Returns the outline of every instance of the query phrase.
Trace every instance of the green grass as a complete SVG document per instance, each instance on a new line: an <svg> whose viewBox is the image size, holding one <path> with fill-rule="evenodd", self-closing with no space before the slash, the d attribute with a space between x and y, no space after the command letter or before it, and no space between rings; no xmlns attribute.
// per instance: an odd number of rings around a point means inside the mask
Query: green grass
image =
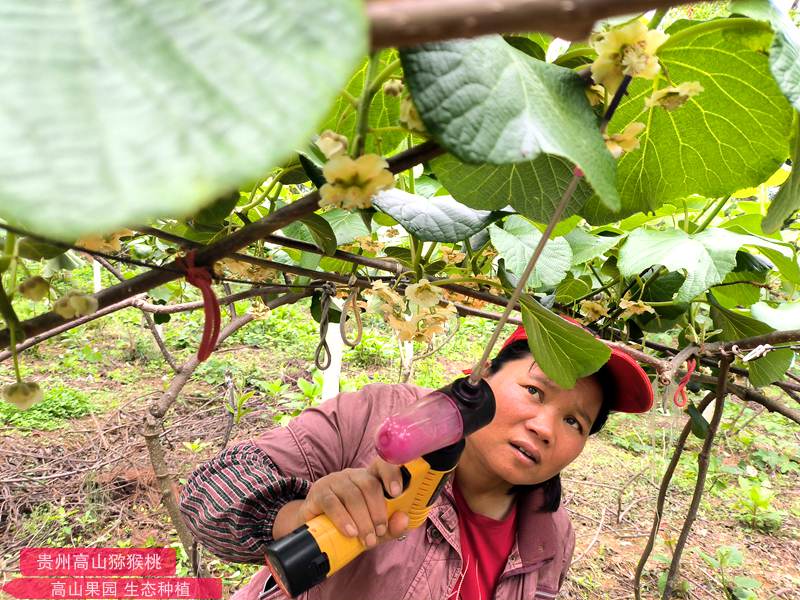
<svg viewBox="0 0 800 600"><path fill-rule="evenodd" d="M22 429L43 430L53 430L67 425L69 419L79 418L96 411L98 407L85 392L59 384L48 384L43 386L44 400L27 410L22 411L6 402L0 402L0 423Z"/></svg>
<svg viewBox="0 0 800 600"><path fill-rule="evenodd" d="M231 338L231 344L243 344L272 351L290 351L297 354L309 355L313 358L313 353L319 338L319 325L309 315L309 308L310 300L304 300L293 305L283 306L271 311L268 317L251 323L234 334Z"/></svg>
<svg viewBox="0 0 800 600"><path fill-rule="evenodd" d="M361 341L355 348L347 350L343 356L343 363L353 367L388 367L400 357L397 343L375 325L364 328Z"/></svg>

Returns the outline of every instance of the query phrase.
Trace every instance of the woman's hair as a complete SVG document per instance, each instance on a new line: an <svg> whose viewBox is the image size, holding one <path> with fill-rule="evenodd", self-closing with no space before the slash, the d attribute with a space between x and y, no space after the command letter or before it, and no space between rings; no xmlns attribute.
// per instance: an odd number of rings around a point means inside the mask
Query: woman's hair
<svg viewBox="0 0 800 600"><path fill-rule="evenodd" d="M613 378L606 368L602 368L590 377L600 385L602 396L602 403L597 416L588 434L593 435L602 429L607 420L613 400L616 396L616 386ZM555 512L560 505L562 492L560 474L557 474L548 480L537 484L512 486L510 493L523 493L542 488L544 500L542 510L548 512ZM488 375L492 375L498 372L505 363L531 356L528 340L522 339L509 344L498 353L491 362L488 371Z"/></svg>

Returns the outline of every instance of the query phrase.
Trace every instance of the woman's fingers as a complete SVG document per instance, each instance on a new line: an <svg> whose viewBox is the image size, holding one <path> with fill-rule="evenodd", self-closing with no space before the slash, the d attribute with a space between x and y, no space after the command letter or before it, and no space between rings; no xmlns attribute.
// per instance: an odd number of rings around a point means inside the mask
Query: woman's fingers
<svg viewBox="0 0 800 600"><path fill-rule="evenodd" d="M389 463L380 459L376 459L370 466L368 470L372 472L379 478L382 483L383 489L387 490L392 497L398 497L403 491L403 479L401 473L401 467L397 465ZM407 530L409 519L407 514L403 512L395 512L388 520L388 524L385 539L393 539L405 534Z"/></svg>
<svg viewBox="0 0 800 600"><path fill-rule="evenodd" d="M317 508L319 509L318 514L326 514L341 533L353 538L358 535L359 531L353 518L342 500L332 487L322 490L311 507L312 512L317 512Z"/></svg>
<svg viewBox="0 0 800 600"><path fill-rule="evenodd" d="M351 479L360 490L364 499L368 511L370 516L374 534L378 537L385 535L387 529L388 521L386 507L386 503L383 492L381 481L371 473L365 470L352 471Z"/></svg>
<svg viewBox="0 0 800 600"><path fill-rule="evenodd" d="M368 470L372 472L381 480L384 489L388 491L391 497L397 497L402 493L403 489L401 470L400 466L389 463L378 458L370 466Z"/></svg>
<svg viewBox="0 0 800 600"><path fill-rule="evenodd" d="M395 513L390 520L387 513L387 499L383 492L385 488L394 498L402 493L402 477L400 467L377 459L368 469L348 469L323 477L314 484L302 507L305 519L321 514L326 514L341 533L350 537L358 537L365 546L370 548L376 545L381 539L395 538L403 534L408 526L408 516L404 513Z"/></svg>
<svg viewBox="0 0 800 600"><path fill-rule="evenodd" d="M403 512L396 512L389 518L388 531L388 537L395 538L405 534L408 528L409 518L407 514Z"/></svg>
<svg viewBox="0 0 800 600"><path fill-rule="evenodd" d="M332 484L331 488L344 506L356 528L356 534L367 547L373 547L377 542L377 538L375 534L374 525L364 495L359 487L348 472L346 477L339 479Z"/></svg>

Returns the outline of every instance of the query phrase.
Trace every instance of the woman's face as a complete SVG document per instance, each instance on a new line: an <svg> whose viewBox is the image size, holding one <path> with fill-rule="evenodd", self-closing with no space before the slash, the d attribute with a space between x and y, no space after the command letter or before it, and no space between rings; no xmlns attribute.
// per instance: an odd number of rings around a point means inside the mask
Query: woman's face
<svg viewBox="0 0 800 600"><path fill-rule="evenodd" d="M566 390L557 386L547 378L530 356L505 363L499 371L486 378L496 398L496 413L492 422L468 437L468 452L482 464L489 475L493 475L510 485L529 485L544 482L558 473L578 456L584 448L590 429L600 410L602 402L602 392L599 383L591 378L580 378L573 389Z"/></svg>

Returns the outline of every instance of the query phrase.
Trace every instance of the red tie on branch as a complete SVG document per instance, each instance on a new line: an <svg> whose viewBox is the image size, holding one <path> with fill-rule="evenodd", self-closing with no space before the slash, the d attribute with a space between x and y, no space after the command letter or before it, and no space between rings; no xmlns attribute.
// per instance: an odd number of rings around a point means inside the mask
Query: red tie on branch
<svg viewBox="0 0 800 600"><path fill-rule="evenodd" d="M687 362L687 373L680 381L674 395L673 400L675 405L680 408L685 407L688 401L688 396L686 392L686 387L696 367L696 361L690 358Z"/></svg>
<svg viewBox="0 0 800 600"><path fill-rule="evenodd" d="M210 271L207 267L198 267L194 266L195 252L190 250L185 257L177 262L186 270L186 280L201 291L203 297L204 321L204 329L197 355L198 361L203 362L208 358L216 347L220 332L221 320L219 302L211 287L212 279Z"/></svg>

